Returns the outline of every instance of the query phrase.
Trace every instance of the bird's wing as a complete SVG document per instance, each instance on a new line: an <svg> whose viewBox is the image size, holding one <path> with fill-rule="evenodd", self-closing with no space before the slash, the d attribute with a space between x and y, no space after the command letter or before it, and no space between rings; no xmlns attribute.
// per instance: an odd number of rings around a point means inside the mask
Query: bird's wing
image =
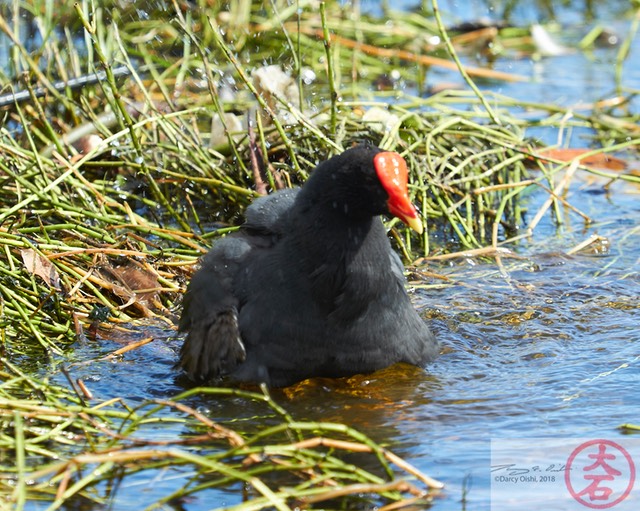
<svg viewBox="0 0 640 511"><path fill-rule="evenodd" d="M251 245L241 236L229 236L218 241L210 252L203 258L201 267L191 280L184 299L179 329L188 333L180 353L179 364L193 381L202 382L230 371L245 358L245 352L238 328L238 301L233 290L234 276L252 249Z"/></svg>
<svg viewBox="0 0 640 511"><path fill-rule="evenodd" d="M289 222L287 216L292 207L299 190L297 189L284 189L269 195L263 196L255 200L247 209L245 213L245 228L264 234L273 235L281 235L287 231Z"/></svg>
<svg viewBox="0 0 640 511"><path fill-rule="evenodd" d="M238 274L243 271L258 254L270 249L287 230L287 212L293 203L297 190L283 190L256 200L246 211L246 222L240 231L215 242L214 246L201 262L201 268L193 277L185 296L179 330L189 332L180 353L179 364L191 379L201 382L230 373L246 358L244 343L240 333L239 316L243 304L242 293L238 288Z"/></svg>

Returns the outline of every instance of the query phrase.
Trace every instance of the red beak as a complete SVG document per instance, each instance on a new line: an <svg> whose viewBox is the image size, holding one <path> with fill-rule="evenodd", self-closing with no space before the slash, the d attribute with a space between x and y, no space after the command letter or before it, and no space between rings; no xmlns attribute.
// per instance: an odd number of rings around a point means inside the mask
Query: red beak
<svg viewBox="0 0 640 511"><path fill-rule="evenodd" d="M374 158L374 166L379 179L382 185L389 195L387 205L390 213L398 218L419 234L423 233L424 228L417 212L409 197L408 190L408 171L406 162L398 153L392 152L380 152Z"/></svg>

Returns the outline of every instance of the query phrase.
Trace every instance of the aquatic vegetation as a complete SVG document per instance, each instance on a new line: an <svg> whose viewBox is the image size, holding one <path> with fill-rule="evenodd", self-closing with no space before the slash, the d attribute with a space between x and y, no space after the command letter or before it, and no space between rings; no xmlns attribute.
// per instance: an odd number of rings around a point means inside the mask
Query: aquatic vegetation
<svg viewBox="0 0 640 511"><path fill-rule="evenodd" d="M543 216L562 222L567 209L580 211L565 195L577 171L607 179L640 182L638 173L603 156L638 150L637 116L623 108L638 92L620 87L610 99L577 111L555 105L521 102L496 93L428 82L434 68L465 69L467 83L524 79L516 74L496 72L489 65L505 51L535 52L526 30L516 27L445 27L427 4L421 13L388 11L384 20L335 1L318 8L314 2L156 2L152 9L137 2L63 3L32 1L0 6L0 32L12 51L2 50L0 148L0 269L2 375L0 413L4 435L1 496L21 508L30 498L47 500L55 509L71 498L109 499L109 483L134 473L175 467L193 474L189 488L166 496L168 502L235 481L249 483L254 509L317 502L346 495L378 504L424 496L426 478L399 462L390 452L343 425L296 422L264 394L234 394L250 401L263 400L280 422L269 429L252 435L212 421L176 399L133 406L126 399L96 403L78 387L54 385L40 373L58 371L81 341L114 336L107 328L152 318L172 332L173 317L192 267L215 239L235 229L247 204L259 193L302 182L316 163L362 139L402 154L410 164L413 198L427 225L421 237L390 220L390 234L406 260L452 257L451 253L501 258L514 244L531 236ZM550 152L524 136L524 128L533 125L589 129L600 144L590 153ZM189 435L158 444L146 427L166 420L166 409L177 412ZM372 472L347 464L333 453L344 449L371 453L378 464ZM259 479L277 471L295 476L275 490ZM527 211L524 199L535 191L549 197L538 211ZM396 472L409 473L422 483L406 483ZM192 393L231 393L227 390L202 389ZM469 55L481 55L480 62L469 63ZM621 45L619 63L627 58Z"/></svg>

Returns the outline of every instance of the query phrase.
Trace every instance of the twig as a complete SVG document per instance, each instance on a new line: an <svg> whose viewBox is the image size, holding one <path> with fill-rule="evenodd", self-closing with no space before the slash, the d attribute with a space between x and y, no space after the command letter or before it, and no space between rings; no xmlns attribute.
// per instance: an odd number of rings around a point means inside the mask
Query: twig
<svg viewBox="0 0 640 511"><path fill-rule="evenodd" d="M455 63L445 59L427 55L417 54L406 50L382 48L375 46L359 42L334 34L328 34L332 43L339 44L349 48L355 49L369 55L381 58L395 58L409 62L414 62L423 65L440 67L453 70L459 70L459 68ZM529 81L527 77L494 70L469 66L464 66L465 71L471 76L481 77L507 81ZM305 28L301 28L302 32L324 39L324 34L323 30Z"/></svg>

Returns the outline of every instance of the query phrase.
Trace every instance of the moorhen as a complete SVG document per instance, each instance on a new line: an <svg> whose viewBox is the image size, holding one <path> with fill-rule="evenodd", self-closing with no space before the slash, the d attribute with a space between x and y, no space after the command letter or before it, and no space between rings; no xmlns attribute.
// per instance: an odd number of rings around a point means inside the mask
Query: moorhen
<svg viewBox="0 0 640 511"><path fill-rule="evenodd" d="M193 381L203 383L222 376L229 376L236 382L265 383L280 388L311 377L339 377L372 372L398 362L422 366L437 357L439 346L432 333L413 308L406 290L402 262L392 248L379 215L387 213L396 216L421 234L423 226L408 196L406 163L400 155L363 143L318 165L302 188L283 190L257 199L246 210L246 221L239 231L215 242L188 286L179 329L188 333L181 350L178 364Z"/></svg>

